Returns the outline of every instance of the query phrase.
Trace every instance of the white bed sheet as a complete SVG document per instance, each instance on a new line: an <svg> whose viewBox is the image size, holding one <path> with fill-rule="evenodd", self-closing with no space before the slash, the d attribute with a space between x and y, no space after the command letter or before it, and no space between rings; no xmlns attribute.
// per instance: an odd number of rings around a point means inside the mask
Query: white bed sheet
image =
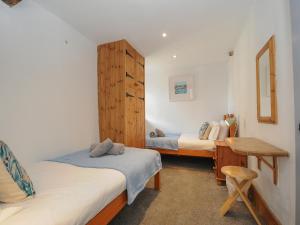
<svg viewBox="0 0 300 225"><path fill-rule="evenodd" d="M194 150L208 150L212 151L215 150L216 147L214 141L210 140L200 140L199 138L199 134L196 134L182 133L178 141L178 145L179 149Z"/></svg>
<svg viewBox="0 0 300 225"><path fill-rule="evenodd" d="M51 162L41 162L26 170L33 182L36 193L35 197L18 203L10 204L1 204L0 215L11 214L8 218L4 219L0 224L11 225L80 225L85 224L109 203L126 189L126 178L121 172L111 169L82 168L66 164Z"/></svg>

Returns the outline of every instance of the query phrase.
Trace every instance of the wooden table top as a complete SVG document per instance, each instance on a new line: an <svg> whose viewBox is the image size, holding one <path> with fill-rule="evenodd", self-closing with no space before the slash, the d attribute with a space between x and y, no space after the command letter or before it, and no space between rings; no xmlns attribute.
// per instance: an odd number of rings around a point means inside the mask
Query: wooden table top
<svg viewBox="0 0 300 225"><path fill-rule="evenodd" d="M232 151L242 155L263 156L279 156L283 157L285 156L289 156L289 153L286 151L276 147L268 143L256 138L251 138L243 137L241 138L228 138L227 137L226 142L232 150Z"/></svg>

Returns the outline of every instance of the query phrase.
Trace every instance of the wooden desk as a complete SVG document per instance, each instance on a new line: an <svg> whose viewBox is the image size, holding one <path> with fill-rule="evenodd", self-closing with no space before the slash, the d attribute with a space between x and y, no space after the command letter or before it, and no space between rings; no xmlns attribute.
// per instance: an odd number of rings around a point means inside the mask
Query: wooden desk
<svg viewBox="0 0 300 225"><path fill-rule="evenodd" d="M273 181L275 185L277 185L278 179L278 167L277 158L280 157L288 157L289 153L286 151L276 147L259 139L255 138L228 138L227 137L226 142L232 150L232 151L242 155L252 156L256 156L258 161L258 169L261 170L261 162L264 162L268 167L272 169L273 173ZM264 158L265 156L272 157L273 161L273 163L271 163Z"/></svg>

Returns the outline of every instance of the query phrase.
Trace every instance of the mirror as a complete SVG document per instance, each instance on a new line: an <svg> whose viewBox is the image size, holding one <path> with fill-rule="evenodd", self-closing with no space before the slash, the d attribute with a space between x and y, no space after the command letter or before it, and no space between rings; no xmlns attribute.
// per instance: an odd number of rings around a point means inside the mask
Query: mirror
<svg viewBox="0 0 300 225"><path fill-rule="evenodd" d="M257 80L257 118L259 122L264 123L273 123L273 124L277 123L277 116L276 95L275 72L275 39L273 35L272 37L260 51L257 55L256 60L256 64L257 72L256 76Z"/></svg>
<svg viewBox="0 0 300 225"><path fill-rule="evenodd" d="M17 4L21 1L23 0L2 0L2 1L11 7Z"/></svg>

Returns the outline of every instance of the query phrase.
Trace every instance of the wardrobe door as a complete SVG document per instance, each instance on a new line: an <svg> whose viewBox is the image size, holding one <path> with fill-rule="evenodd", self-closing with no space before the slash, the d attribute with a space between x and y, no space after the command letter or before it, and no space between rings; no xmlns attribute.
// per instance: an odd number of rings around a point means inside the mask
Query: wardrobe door
<svg viewBox="0 0 300 225"><path fill-rule="evenodd" d="M135 147L136 145L136 98L135 96L128 93L126 93L126 103L125 120L126 132L125 130L126 138L126 143L125 141L126 146Z"/></svg>
<svg viewBox="0 0 300 225"><path fill-rule="evenodd" d="M136 125L137 133L138 147L144 148L145 146L145 99L144 88L144 84L141 80L142 75L137 83L136 81L136 87L137 105L137 120ZM139 68L142 66L137 65L137 68ZM141 75L142 74L137 73L137 74Z"/></svg>
<svg viewBox="0 0 300 225"><path fill-rule="evenodd" d="M137 104L136 123L137 141L137 147L144 148L145 146L145 120L144 103L144 98L140 97L138 97L137 100Z"/></svg>
<svg viewBox="0 0 300 225"><path fill-rule="evenodd" d="M118 54L119 50L119 43L117 42L113 42L115 43L110 44L110 59L109 61L111 66L110 70L108 86L109 93L108 94L108 109L110 116L110 130L109 128L110 135L109 137L115 142L121 142L121 138L119 134L121 122L120 117L121 112L119 100L120 100L119 91L118 80L120 79L119 66Z"/></svg>
<svg viewBox="0 0 300 225"><path fill-rule="evenodd" d="M126 107L125 109L126 139L126 145L133 147L144 147L145 137L145 124L144 120L145 116L144 107L144 58L137 53L135 49L131 47L127 42L125 45L125 83L126 99L125 103Z"/></svg>
<svg viewBox="0 0 300 225"><path fill-rule="evenodd" d="M120 42L114 42L107 44L101 45L98 49L98 78L99 112L99 116L100 140L102 141L107 138L111 139L115 142L124 142L123 132L124 128L124 124L123 120L124 116L124 94L123 81L122 74L124 74L124 66L121 66L123 59L124 62L124 57L121 51L121 46Z"/></svg>
<svg viewBox="0 0 300 225"><path fill-rule="evenodd" d="M136 96L134 95L136 95L134 87L135 81L135 62L133 54L130 50L128 50L126 45L125 50L125 93L126 91L125 103L126 107L125 108L125 133L126 139L125 144L128 146L133 147L134 145L136 132L135 131L135 125L136 121L135 117L136 99L135 101Z"/></svg>

